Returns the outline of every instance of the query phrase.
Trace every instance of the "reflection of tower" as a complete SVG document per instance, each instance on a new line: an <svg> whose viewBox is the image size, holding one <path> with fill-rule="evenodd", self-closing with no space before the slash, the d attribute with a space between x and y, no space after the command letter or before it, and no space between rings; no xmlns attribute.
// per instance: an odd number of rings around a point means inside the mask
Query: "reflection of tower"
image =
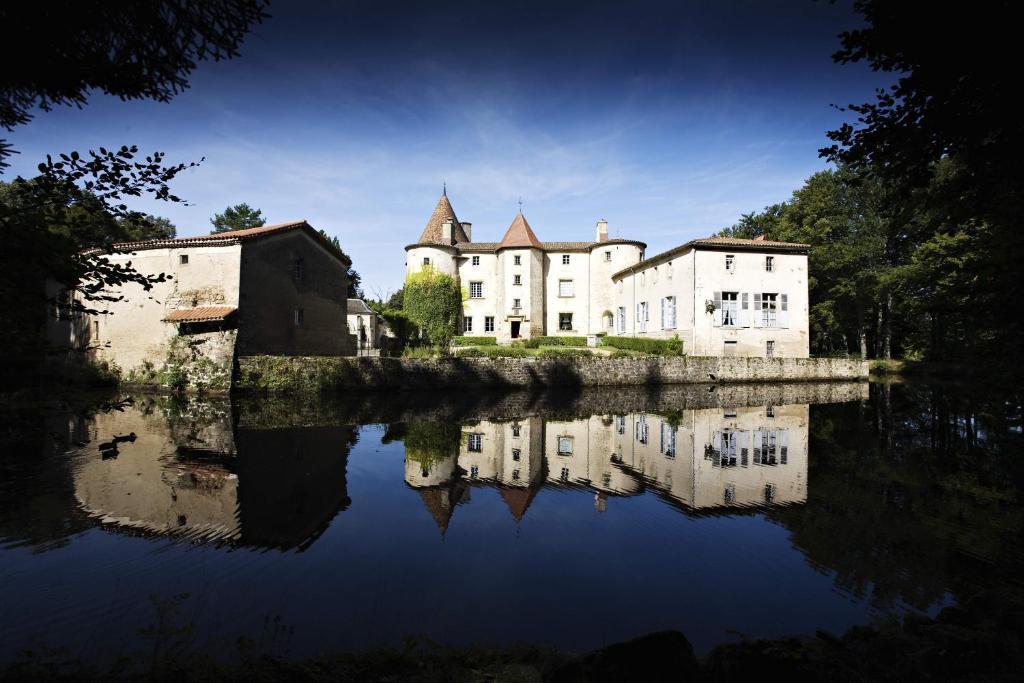
<svg viewBox="0 0 1024 683"><path fill-rule="evenodd" d="M418 421L408 423L404 439L405 453L405 483L416 490L442 533L446 532L456 505L468 497L468 488L457 480L459 441L462 436L458 428L448 423L429 421Z"/></svg>

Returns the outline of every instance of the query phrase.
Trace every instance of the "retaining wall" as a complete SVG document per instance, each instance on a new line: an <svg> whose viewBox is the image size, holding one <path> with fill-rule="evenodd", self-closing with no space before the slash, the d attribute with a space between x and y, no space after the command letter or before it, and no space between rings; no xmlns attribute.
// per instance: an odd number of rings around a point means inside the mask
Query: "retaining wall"
<svg viewBox="0 0 1024 683"><path fill-rule="evenodd" d="M837 359L678 357L555 358L447 358L431 359L251 356L239 358L235 382L236 391L283 393L318 391L348 391L362 389L399 389L418 390L442 388L474 389L484 387L558 388L594 386L639 386L710 383L737 383L859 380L868 378L868 363L860 360Z"/></svg>

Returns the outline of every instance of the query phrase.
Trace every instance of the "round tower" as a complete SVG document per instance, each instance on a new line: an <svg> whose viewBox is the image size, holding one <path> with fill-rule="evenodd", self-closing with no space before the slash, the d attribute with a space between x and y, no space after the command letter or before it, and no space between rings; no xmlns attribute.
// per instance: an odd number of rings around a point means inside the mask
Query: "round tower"
<svg viewBox="0 0 1024 683"><path fill-rule="evenodd" d="M457 245L470 242L462 223L458 220L445 191L440 198L418 241L406 247L407 256L406 267L407 275L420 271L427 267L457 278L458 250Z"/></svg>

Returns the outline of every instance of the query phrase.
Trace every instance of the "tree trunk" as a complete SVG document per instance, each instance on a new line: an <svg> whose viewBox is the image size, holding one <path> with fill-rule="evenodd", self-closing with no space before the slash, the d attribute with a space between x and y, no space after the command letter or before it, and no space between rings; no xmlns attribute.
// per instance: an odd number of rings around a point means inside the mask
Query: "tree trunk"
<svg viewBox="0 0 1024 683"><path fill-rule="evenodd" d="M864 314L863 309L858 309L858 313L857 317L858 323L858 334L861 360L867 360L867 341L864 320Z"/></svg>
<svg viewBox="0 0 1024 683"><path fill-rule="evenodd" d="M882 358L891 359L891 323L892 301L892 294L888 291L885 296L882 317Z"/></svg>

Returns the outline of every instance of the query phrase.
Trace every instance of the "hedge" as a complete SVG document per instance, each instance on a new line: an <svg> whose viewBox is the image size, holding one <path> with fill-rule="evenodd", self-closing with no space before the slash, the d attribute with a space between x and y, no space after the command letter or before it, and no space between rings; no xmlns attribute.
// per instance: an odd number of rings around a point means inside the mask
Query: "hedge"
<svg viewBox="0 0 1024 683"><path fill-rule="evenodd" d="M456 352L457 357L488 357L492 358L503 357L525 357L531 355L528 350L522 347L500 346L484 346L472 348L467 348Z"/></svg>
<svg viewBox="0 0 1024 683"><path fill-rule="evenodd" d="M538 348L541 346L567 346L571 347L576 346L587 346L587 341L586 337L580 336L541 336L532 338L525 343L528 348Z"/></svg>
<svg viewBox="0 0 1024 683"><path fill-rule="evenodd" d="M455 346L493 346L497 345L497 341L496 337L476 336L457 336L453 338L452 343Z"/></svg>
<svg viewBox="0 0 1024 683"><path fill-rule="evenodd" d="M601 345L615 348L635 351L657 355L670 356L683 355L683 341L677 337L670 339L659 339L635 337L628 337L606 336L601 341Z"/></svg>

